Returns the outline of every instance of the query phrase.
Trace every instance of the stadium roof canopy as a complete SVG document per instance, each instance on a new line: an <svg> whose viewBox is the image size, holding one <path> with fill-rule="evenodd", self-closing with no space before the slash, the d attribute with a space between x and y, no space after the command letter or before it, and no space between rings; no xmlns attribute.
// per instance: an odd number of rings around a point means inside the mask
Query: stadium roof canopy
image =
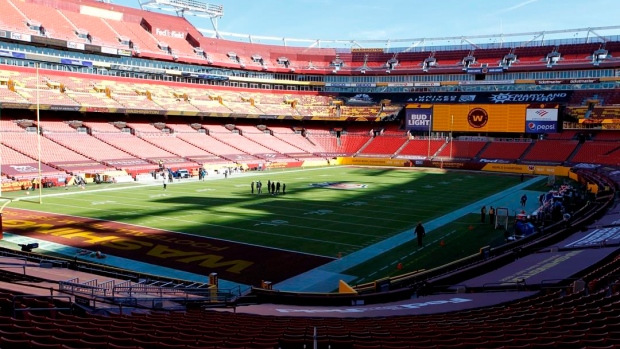
<svg viewBox="0 0 620 349"><path fill-rule="evenodd" d="M380 49L385 52L395 53L400 52L420 52L432 50L453 50L513 47L578 44L599 42L602 44L608 41L620 41L619 33L620 26L595 27L532 32L467 36L460 36L427 38L372 40L307 39L266 36L217 31L216 27L215 29L196 28L206 36L230 40L253 43L290 46L302 46L324 48L339 48L343 51L358 49Z"/></svg>

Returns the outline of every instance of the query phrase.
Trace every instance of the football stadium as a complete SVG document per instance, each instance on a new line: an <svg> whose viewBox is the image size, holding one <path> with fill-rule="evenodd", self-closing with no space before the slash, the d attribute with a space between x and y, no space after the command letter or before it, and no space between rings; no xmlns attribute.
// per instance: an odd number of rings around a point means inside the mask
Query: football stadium
<svg viewBox="0 0 620 349"><path fill-rule="evenodd" d="M0 349L49 348L371 349L438 348L620 348L620 213L617 207L620 169L620 36L607 34L620 27L602 27L504 35L411 40L378 41L264 40L218 31L217 21L224 15L224 6L195 0L143 0L135 8L96 0L0 0ZM189 14L211 20L214 30L200 29L189 21Z"/></svg>

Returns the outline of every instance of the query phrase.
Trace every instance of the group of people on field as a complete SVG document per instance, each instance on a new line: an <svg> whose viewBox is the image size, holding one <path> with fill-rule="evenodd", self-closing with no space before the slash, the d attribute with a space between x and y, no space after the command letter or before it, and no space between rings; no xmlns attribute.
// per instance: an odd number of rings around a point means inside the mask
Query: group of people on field
<svg viewBox="0 0 620 349"><path fill-rule="evenodd" d="M286 194L286 184L274 181L268 180L267 185L267 192L273 196L282 194L282 195ZM262 189L263 185L261 181L251 181L251 193L254 194L256 189L256 194L262 194Z"/></svg>

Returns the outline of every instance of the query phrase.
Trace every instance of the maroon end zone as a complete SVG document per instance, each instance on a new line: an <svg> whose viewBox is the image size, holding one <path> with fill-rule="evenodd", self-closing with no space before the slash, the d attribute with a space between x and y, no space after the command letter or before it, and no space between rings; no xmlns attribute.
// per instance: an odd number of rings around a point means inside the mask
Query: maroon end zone
<svg viewBox="0 0 620 349"><path fill-rule="evenodd" d="M277 283L317 267L333 260L332 258L316 256L214 239L110 221L26 210L6 208L3 214L3 231L32 238L93 251L101 251L102 253L206 276L215 271L221 279L248 285L260 285L262 279Z"/></svg>

